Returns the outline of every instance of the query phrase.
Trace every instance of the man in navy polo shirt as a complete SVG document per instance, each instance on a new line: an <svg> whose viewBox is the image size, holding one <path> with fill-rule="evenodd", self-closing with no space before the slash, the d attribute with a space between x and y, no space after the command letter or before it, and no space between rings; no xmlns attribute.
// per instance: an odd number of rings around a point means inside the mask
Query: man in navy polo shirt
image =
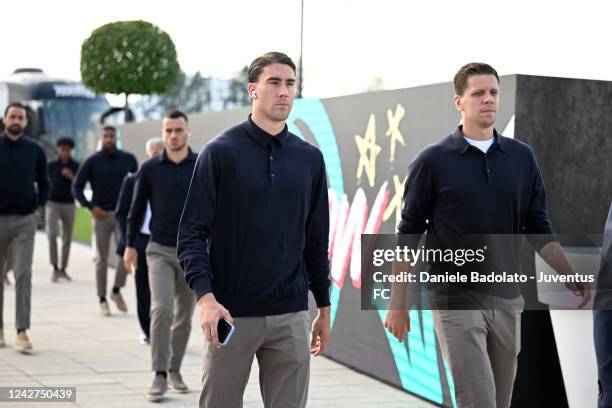
<svg viewBox="0 0 612 408"><path fill-rule="evenodd" d="M157 401L162 399L169 385L173 391L181 393L187 392L187 386L179 373L191 329L191 320L195 304L194 298L184 279L184 274L176 260L176 247L178 226L196 161L197 156L188 145L190 130L187 116L181 111L175 110L168 113L162 121L162 131L165 147L162 154L145 162L137 174L133 199L127 222L126 246L124 256L126 266L130 268L137 265L139 256L136 248L138 235L147 211L147 203L150 203L151 213L150 229L151 235L146 251L151 297L150 324L150 333L152 368L155 374L152 384L148 391L148 400Z"/></svg>
<svg viewBox="0 0 612 408"><path fill-rule="evenodd" d="M453 134L421 151L410 165L405 187L402 217L398 226L399 240L416 244L414 238L425 232L437 237L446 237L456 234L484 235L488 234L527 235L527 239L545 261L561 275L574 275L552 233L547 210L544 183L533 152L526 144L499 134L494 128L499 102L499 78L495 69L484 63L469 63L460 69L454 77L455 94L454 101L463 123ZM446 303L472 306L463 308L451 307L432 311L436 335L452 374L458 407L510 407L520 345L520 318L523 306L523 300L516 284L463 284L447 286L448 291L432 292L433 306ZM405 332L410 330L409 316L404 306L405 285L393 285L390 309L384 324L401 342ZM509 247L493 258L494 263L502 259L504 265L513 264L517 269L509 273L521 272L518 260L507 255L519 253L517 247ZM590 299L589 284L567 283L567 287L583 298L579 307L586 305ZM394 271L409 271L411 265L396 263Z"/></svg>
<svg viewBox="0 0 612 408"><path fill-rule="evenodd" d="M319 355L326 347L330 334L329 266L328 253L329 214L326 175L322 153L318 149L289 132L286 121L290 113L295 95L295 64L283 53L270 52L256 59L250 64L247 90L252 100L252 114L243 122L227 130L206 145L199 155L179 228L177 254L188 284L195 293L200 309L200 323L206 339L200 407L240 408L254 356L258 358L261 393L266 407L306 407L310 354ZM221 318L235 323L235 333L226 346L221 348L216 326ZM319 313L313 323L310 343L308 303L308 290L314 295Z"/></svg>
<svg viewBox="0 0 612 408"><path fill-rule="evenodd" d="M137 263L135 271L136 302L137 300L137 313L142 332L140 339L143 344L150 344L150 289L145 251L150 237L150 224L151 214L150 203L147 207L144 220L140 230L136 234L136 238L134 242L134 246L137 252ZM123 258L126 245L127 225L127 219L132 202L133 195L137 174L131 173L125 177L123 181L117 204L115 213L121 232L119 241L117 247L117 254L122 260ZM145 147L146 156L147 160L160 155L165 147L162 138L156 137L147 140Z"/></svg>
<svg viewBox="0 0 612 408"><path fill-rule="evenodd" d="M52 282L57 282L60 278L71 280L66 271L71 244L76 211L73 195L71 189L71 184L74 179L80 164L71 157L71 152L74 147L74 141L70 138L61 138L57 141L58 159L50 162L48 166L50 181L50 193L46 208L46 224L49 243L50 262L53 267ZM58 259L57 239L60 231L60 222L62 233L62 241L61 260Z"/></svg>
<svg viewBox="0 0 612 408"><path fill-rule="evenodd" d="M117 149L117 130L112 126L104 126L101 135L102 149L88 157L80 168L72 185L73 193L81 205L89 209L92 214L96 241L96 280L97 292L100 302L99 306L101 315L110 316L110 310L106 299L107 289L107 271L112 237L117 242L120 233L118 224L114 213L123 179L128 173L137 171L138 166L136 158L133 154ZM127 272L122 261L118 260L116 266L115 279L110 296L120 311L127 312L127 307L119 289L125 285ZM84 196L84 187L89 182L93 193L90 201Z"/></svg>
<svg viewBox="0 0 612 408"><path fill-rule="evenodd" d="M32 288L32 266L36 226L40 211L47 201L49 188L46 156L43 149L35 142L25 135L24 131L28 124L26 107L19 103L11 103L5 108L3 121L4 131L0 136L0 210L0 272L4 271L8 258L12 259L12 267L15 277L15 324L17 331L15 342L16 350L28 354L32 349L32 345L26 332L30 327ZM3 298L4 286L0 283L0 348L5 346L3 326Z"/></svg>

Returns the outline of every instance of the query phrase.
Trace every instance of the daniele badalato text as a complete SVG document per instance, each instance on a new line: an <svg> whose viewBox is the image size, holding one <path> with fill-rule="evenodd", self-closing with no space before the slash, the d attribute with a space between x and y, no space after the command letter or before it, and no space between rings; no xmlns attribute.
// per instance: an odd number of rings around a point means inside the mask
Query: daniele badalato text
<svg viewBox="0 0 612 408"><path fill-rule="evenodd" d="M529 276L518 273L499 272L493 271L486 273L476 271L466 272L455 272L433 273L425 271L415 272L401 272L394 274L377 271L373 275L374 282L383 283L501 283L523 283L537 278L537 282L552 283L570 283L575 282L594 283L594 276L575 273L570 275L546 274L540 271L536 276ZM408 263L412 267L419 261L431 264L436 262L451 263L459 267L469 263L482 263L485 259L486 246L481 249L445 249L426 249L422 247L415 250L404 247L397 247L393 249L377 249L373 251L372 265L379 267L386 263L397 262Z"/></svg>

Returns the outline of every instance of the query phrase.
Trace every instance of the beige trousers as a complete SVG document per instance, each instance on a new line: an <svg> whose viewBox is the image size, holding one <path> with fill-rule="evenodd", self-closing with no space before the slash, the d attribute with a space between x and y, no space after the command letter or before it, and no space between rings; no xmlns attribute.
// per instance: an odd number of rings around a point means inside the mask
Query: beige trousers
<svg viewBox="0 0 612 408"><path fill-rule="evenodd" d="M457 408L506 408L510 406L517 365L517 356L520 351L521 337L521 314L524 303L521 296L514 299L508 299L487 295L485 301L489 308L480 310L432 310L435 330L443 354L449 366L454 383Z"/></svg>

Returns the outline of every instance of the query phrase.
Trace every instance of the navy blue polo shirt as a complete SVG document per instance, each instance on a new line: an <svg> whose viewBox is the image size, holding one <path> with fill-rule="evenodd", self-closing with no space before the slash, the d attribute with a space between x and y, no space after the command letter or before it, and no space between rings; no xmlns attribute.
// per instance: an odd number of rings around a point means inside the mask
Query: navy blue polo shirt
<svg viewBox="0 0 612 408"><path fill-rule="evenodd" d="M288 131L287 127L278 135L273 136L256 126L249 116L246 121L227 130L207 144L199 155L179 228L177 254L188 284L198 298L209 292L235 316L265 316L308 310L308 289L312 292L318 307L329 306L329 270L328 251L329 215L326 173L322 154L318 149Z"/></svg>
<svg viewBox="0 0 612 408"><path fill-rule="evenodd" d="M0 215L27 215L33 213L36 208L44 206L47 200L49 191L49 185L47 167L47 159L43 149L35 142L24 135L15 141L2 134L0 140Z"/></svg>
<svg viewBox="0 0 612 408"><path fill-rule="evenodd" d="M106 211L114 211L116 206L123 179L128 173L137 171L138 167L137 160L133 154L119 150L115 150L111 153L101 150L88 157L80 168L72 185L72 190L75 197L81 205L90 209L97 206ZM88 181L91 185L92 191L92 200L88 201L83 192L85 186Z"/></svg>
<svg viewBox="0 0 612 408"><path fill-rule="evenodd" d="M147 202L150 202L152 215L150 225L151 236L150 240L164 246L176 247L179 221L187 195L197 156L190 148L188 155L180 163L176 163L169 159L165 149L161 155L154 157L142 164L141 168L137 174L132 203L127 221L127 231L126 246L132 247L141 228L146 212Z"/></svg>
<svg viewBox="0 0 612 408"><path fill-rule="evenodd" d="M49 200L54 202L63 203L74 203L74 198L71 189L72 180L62 175L62 170L67 167L76 176L79 167L79 163L70 157L67 163L65 163L58 159L53 161L49 162L48 168L50 180L50 189Z"/></svg>
<svg viewBox="0 0 612 408"><path fill-rule="evenodd" d="M404 205L398 229L398 234L416 234L411 237L399 237L401 241L416 248L416 237L426 231L438 237L448 237L460 234L530 234L527 238L537 251L547 243L554 240L548 216L544 183L533 152L526 144L511 138L504 137L494 130L494 142L485 153L466 142L461 125L454 133L421 151L410 165L404 191ZM519 243L500 254L495 254L503 265L511 265L514 270L505 271L511 273L520 272ZM509 298L519 296L518 285L494 284L484 288L477 285L473 289L484 289L488 292Z"/></svg>

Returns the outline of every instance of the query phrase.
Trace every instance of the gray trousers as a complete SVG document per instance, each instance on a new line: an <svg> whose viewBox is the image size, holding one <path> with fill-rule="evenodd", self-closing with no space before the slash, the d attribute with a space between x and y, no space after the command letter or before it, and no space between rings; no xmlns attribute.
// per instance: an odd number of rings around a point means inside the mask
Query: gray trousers
<svg viewBox="0 0 612 408"><path fill-rule="evenodd" d="M179 371L185 352L191 329L191 320L195 304L195 299L193 293L186 284L183 272L176 259L176 247L162 246L150 240L146 250L147 263L149 270L149 282L151 295L150 324L150 336L153 371Z"/></svg>
<svg viewBox="0 0 612 408"><path fill-rule="evenodd" d="M94 230L96 242L96 273L97 295L100 297L105 297L107 292L107 276L108 262L112 237L116 245L119 234L119 225L115 217L114 212L108 211L106 217L101 220L94 219ZM115 277L115 282L113 286L120 288L124 286L126 282L127 272L123 263L122 259L117 259Z"/></svg>
<svg viewBox="0 0 612 408"><path fill-rule="evenodd" d="M517 357L520 351L521 336L520 331L521 323L520 318L523 306L523 300L521 296L514 299L508 299L487 295L487 303L491 308L480 310L432 310L435 330L443 354L449 366L454 383L457 408L506 408L510 406L517 365Z"/></svg>
<svg viewBox="0 0 612 408"><path fill-rule="evenodd" d="M34 244L34 239L38 217L33 214L22 216L18 215L0 216L0 270L5 271L10 249L13 261L12 268L15 278L15 286L16 312L15 325L16 329L30 329L32 279L32 267ZM4 281L0 286L0 327L3 327L3 305Z"/></svg>
<svg viewBox="0 0 612 408"><path fill-rule="evenodd" d="M280 315L261 317L235 317L235 331L227 346L217 349L206 341L204 352L203 383L199 404L201 408L223 407L228 408L239 408L243 406L243 396L248 380L254 356L257 358L259 367L259 384L265 408L301 408L306 407L308 391L310 367L310 315L308 311Z"/></svg>
<svg viewBox="0 0 612 408"><path fill-rule="evenodd" d="M61 269L66 269L68 262L73 232L73 228L75 219L76 209L74 203L64 203L48 201L46 207L46 223L49 245L50 261L52 265ZM58 262L58 258L57 239L60 234L60 223L61 221L62 241L62 245L61 262Z"/></svg>

